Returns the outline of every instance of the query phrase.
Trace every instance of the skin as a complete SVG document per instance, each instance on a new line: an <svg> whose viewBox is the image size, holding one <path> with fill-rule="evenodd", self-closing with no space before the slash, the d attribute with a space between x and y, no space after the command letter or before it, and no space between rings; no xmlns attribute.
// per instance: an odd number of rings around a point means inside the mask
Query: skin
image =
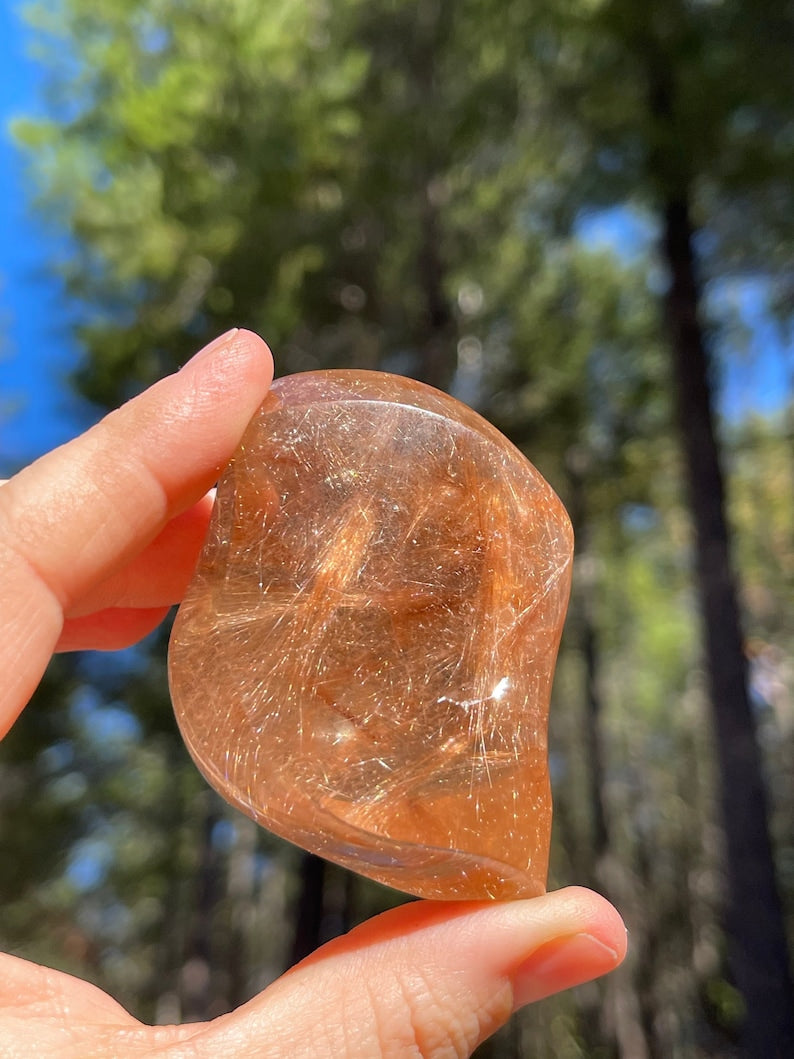
<svg viewBox="0 0 794 1059"><path fill-rule="evenodd" d="M528 901L472 903L416 902L379 916L320 949L242 1007L209 1023L167 1027L144 1026L99 989L72 977L8 955L0 955L0 1058L78 1059L168 1056L189 1059L220 1056L305 1058L466 1057L519 1007L613 970L625 956L626 933L618 912L601 897L582 888L570 888ZM0 656L7 679L0 698L0 735L9 729L34 690L53 651L118 648L134 643L152 629L181 597L195 566L213 502L209 491L271 383L273 362L263 341L250 332L237 330L222 336L172 375L113 413L81 437L37 461L0 487Z"/></svg>

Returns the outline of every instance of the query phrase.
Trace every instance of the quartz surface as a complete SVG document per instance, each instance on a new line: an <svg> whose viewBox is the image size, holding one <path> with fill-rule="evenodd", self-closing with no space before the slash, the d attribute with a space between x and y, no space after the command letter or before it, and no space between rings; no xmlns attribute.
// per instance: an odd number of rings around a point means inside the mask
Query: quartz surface
<svg viewBox="0 0 794 1059"><path fill-rule="evenodd" d="M546 731L551 682L569 592L572 550L570 523L558 498L526 458L480 415L444 394L406 378L374 372L310 372L277 380L221 478L206 546L173 628L168 671L176 715L187 745L204 775L229 800L266 827L303 847L384 883L423 897L472 899L537 895L545 890L551 820Z"/></svg>

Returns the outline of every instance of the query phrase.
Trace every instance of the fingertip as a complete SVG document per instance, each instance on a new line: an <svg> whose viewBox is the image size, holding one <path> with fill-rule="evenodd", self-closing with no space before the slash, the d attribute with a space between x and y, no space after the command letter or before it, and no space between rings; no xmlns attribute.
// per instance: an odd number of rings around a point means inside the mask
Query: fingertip
<svg viewBox="0 0 794 1059"><path fill-rule="evenodd" d="M620 964L620 957L616 951L590 934L582 933L554 940L540 947L517 969L512 978L513 996L513 1011L517 1009L565 990L585 983L610 972Z"/></svg>
<svg viewBox="0 0 794 1059"><path fill-rule="evenodd" d="M252 371L260 385L268 386L272 380L274 368L272 354L266 342L256 333L248 329L235 327L214 339L200 350L184 365L179 374L185 376L196 374L205 378L220 370L224 373L235 366Z"/></svg>
<svg viewBox="0 0 794 1059"><path fill-rule="evenodd" d="M243 328L237 328L228 344L229 354L233 353L249 361L260 377L265 380L268 386L272 381L274 370L274 362L272 353L268 345L256 332Z"/></svg>
<svg viewBox="0 0 794 1059"><path fill-rule="evenodd" d="M597 892L584 887L572 886L555 892L554 897L561 902L570 903L572 915L581 923L581 930L601 940L603 944L615 951L620 963L625 956L627 947L627 929L621 914L609 900Z"/></svg>
<svg viewBox="0 0 794 1059"><path fill-rule="evenodd" d="M511 976L514 999L514 1010L567 989L583 984L610 972L620 965L625 957L627 948L627 931L620 913L606 898L591 890L581 887L570 887L544 896L552 922L556 924L555 936L541 944L520 963Z"/></svg>
<svg viewBox="0 0 794 1059"><path fill-rule="evenodd" d="M255 332L246 328L237 328L237 341L247 345L256 350L272 363L273 358L271 350L263 338Z"/></svg>

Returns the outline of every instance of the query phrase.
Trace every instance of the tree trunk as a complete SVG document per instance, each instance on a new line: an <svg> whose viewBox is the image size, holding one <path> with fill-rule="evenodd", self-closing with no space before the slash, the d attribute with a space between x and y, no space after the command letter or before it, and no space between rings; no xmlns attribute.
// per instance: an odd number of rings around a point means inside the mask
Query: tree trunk
<svg viewBox="0 0 794 1059"><path fill-rule="evenodd" d="M424 313L418 331L420 363L418 377L425 383L444 390L449 388L454 369L453 314L445 292L446 269L442 251L443 235L439 197L445 198L438 182L439 146L433 139L432 122L425 128L428 138L417 166L419 204L421 221L421 240L418 250L417 269L424 295ZM440 4L424 4L415 23L415 37L410 65L428 114L434 114L440 104L438 74L439 54L451 31L455 5L451 0L441 0Z"/></svg>
<svg viewBox="0 0 794 1059"><path fill-rule="evenodd" d="M581 864L576 880L598 889L614 902L620 896L615 891L614 855L611 846L606 799L606 768L603 732L603 700L601 690L601 656L596 617L596 557L591 540L591 522L588 507L587 483L595 472L588 453L582 445L572 445L567 449L565 462L569 485L567 497L568 509L577 545L573 592L569 617L570 627L583 664L582 713L585 737L587 782L587 802L590 808L590 828L585 840L573 844L582 848L573 852ZM605 1059L620 1055L631 1055L633 1059L647 1059L648 1054L638 1020L628 1017L636 998L624 996L623 1020L618 1025L613 1004L605 1002L604 992L598 991L585 996L578 1004L577 1034L587 1055L600 1055ZM629 1022L633 1022L632 1051L625 1050L622 1043ZM621 986L626 994L630 987L625 977Z"/></svg>
<svg viewBox="0 0 794 1059"><path fill-rule="evenodd" d="M600 659L596 628L595 611L594 556L591 547L585 481L589 468L587 455L579 448L573 447L568 451L566 461L569 485L569 512L577 546L576 608L573 615L577 644L584 664L583 713L589 754L588 769L589 802L591 809L591 867L595 884L609 845L609 840L604 792L605 782L604 750L602 735L602 703L599 682Z"/></svg>
<svg viewBox="0 0 794 1059"><path fill-rule="evenodd" d="M326 866L324 860L313 854L304 851L300 854L299 877L299 889L293 914L294 932L290 961L290 966L294 965L316 950L323 941L322 926L325 909L325 884Z"/></svg>
<svg viewBox="0 0 794 1059"><path fill-rule="evenodd" d="M706 661L711 691L727 857L727 897L726 922L731 970L746 1007L744 1045L748 1056L769 1059L794 1055L794 991L786 943L781 903L776 883L761 762L747 687L746 665L736 589L732 577L722 475L715 432L707 352L700 316L700 292L695 272L688 196L670 196L664 205L663 253L669 270L670 286L664 307L671 340L676 399L695 534L695 556L700 607L704 626Z"/></svg>
<svg viewBox="0 0 794 1059"><path fill-rule="evenodd" d="M204 797L197 800L202 809L200 858L195 881L196 893L193 920L181 975L181 1002L183 1019L188 1022L203 1021L229 1009L223 998L217 995L213 978L213 953L212 936L213 920L219 900L219 871L217 850L213 847L212 832L218 818L216 810L209 802L209 792L204 792Z"/></svg>
<svg viewBox="0 0 794 1059"><path fill-rule="evenodd" d="M419 253L418 272L422 281L426 306L420 354L420 366L419 373L422 381L441 389L448 389L454 367L452 334L453 316L444 292L444 266L441 255L441 228L438 208L432 200L433 194L432 183L428 182L424 189L422 242Z"/></svg>

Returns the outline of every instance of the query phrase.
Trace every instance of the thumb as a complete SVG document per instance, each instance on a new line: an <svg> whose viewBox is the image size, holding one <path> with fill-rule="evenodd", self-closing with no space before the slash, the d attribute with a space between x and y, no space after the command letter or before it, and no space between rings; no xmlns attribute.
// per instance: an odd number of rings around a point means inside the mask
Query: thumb
<svg viewBox="0 0 794 1059"><path fill-rule="evenodd" d="M196 1057L232 1054L240 1058L289 1055L295 1059L369 1059L414 1056L424 1059L452 1059L471 1055L478 1044L498 1029L518 1007L610 971L621 962L626 950L626 932L619 914L604 899L585 889L572 888L525 901L474 903L417 902L394 909L326 945L240 1009L204 1027L190 1040Z"/></svg>

